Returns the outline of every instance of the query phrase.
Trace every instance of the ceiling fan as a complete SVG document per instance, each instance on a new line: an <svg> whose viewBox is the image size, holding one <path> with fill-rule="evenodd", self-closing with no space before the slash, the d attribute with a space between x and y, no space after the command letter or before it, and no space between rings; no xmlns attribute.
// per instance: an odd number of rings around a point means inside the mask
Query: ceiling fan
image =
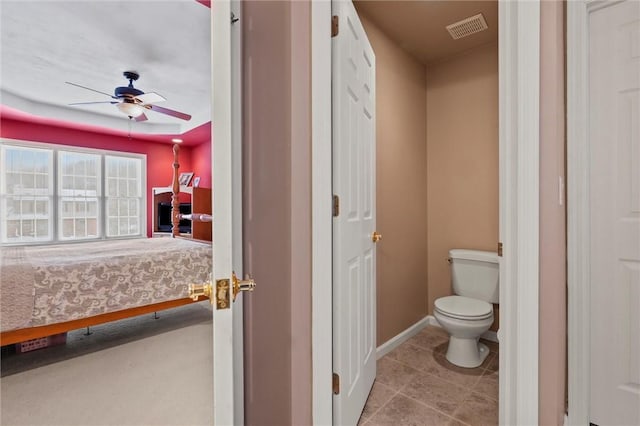
<svg viewBox="0 0 640 426"><path fill-rule="evenodd" d="M130 118L139 121L144 121L149 120L145 114L145 110L150 110L188 121L191 119L191 115L155 105L153 104L167 100L157 93L152 92L146 93L134 87L132 83L140 77L138 73L134 71L124 71L123 76L130 81L128 86L116 87L113 95L74 83L66 82L68 84L88 90L103 94L112 98L114 100L106 101L71 103L71 106L107 103L116 105L119 110Z"/></svg>

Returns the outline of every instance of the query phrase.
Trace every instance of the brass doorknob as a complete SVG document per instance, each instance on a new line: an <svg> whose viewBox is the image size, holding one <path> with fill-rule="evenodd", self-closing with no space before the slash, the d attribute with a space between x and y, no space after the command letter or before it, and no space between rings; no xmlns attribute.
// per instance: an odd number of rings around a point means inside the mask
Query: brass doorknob
<svg viewBox="0 0 640 426"><path fill-rule="evenodd" d="M375 244L376 243L382 239L382 234L381 234L376 231L374 231L372 235L372 240Z"/></svg>
<svg viewBox="0 0 640 426"><path fill-rule="evenodd" d="M244 280L239 280L235 274L235 272L232 273L233 291L233 300L235 301L237 295L240 291L244 291L251 292L255 290L256 284L254 280L249 276L247 275Z"/></svg>

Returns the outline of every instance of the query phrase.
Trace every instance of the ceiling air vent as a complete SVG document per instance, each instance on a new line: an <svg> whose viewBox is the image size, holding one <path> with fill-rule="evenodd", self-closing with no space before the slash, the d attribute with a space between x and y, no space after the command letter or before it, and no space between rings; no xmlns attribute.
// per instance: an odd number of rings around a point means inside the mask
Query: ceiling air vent
<svg viewBox="0 0 640 426"><path fill-rule="evenodd" d="M478 32L488 29L486 22L482 14L477 14L477 15L469 17L465 19L449 25L446 28L454 40L469 36Z"/></svg>

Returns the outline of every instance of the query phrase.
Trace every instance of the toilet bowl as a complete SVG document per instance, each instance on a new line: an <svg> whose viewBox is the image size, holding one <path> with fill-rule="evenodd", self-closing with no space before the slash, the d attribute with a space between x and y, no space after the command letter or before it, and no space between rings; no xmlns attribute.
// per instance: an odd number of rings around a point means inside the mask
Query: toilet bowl
<svg viewBox="0 0 640 426"><path fill-rule="evenodd" d="M460 367L473 368L482 364L489 353L487 346L479 342L480 336L488 330L494 321L493 306L485 301L459 296L448 296L436 300L435 304L434 315L437 320L450 336L446 357L449 362Z"/></svg>
<svg viewBox="0 0 640 426"><path fill-rule="evenodd" d="M492 252L456 249L451 249L449 253L452 273L452 283L454 295L438 298L434 304L434 317L448 333L450 337L446 357L449 362L460 367L471 368L480 366L486 358L489 352L487 346L479 342L480 336L488 330L493 323L494 319L492 303L498 303L499 275L497 254Z"/></svg>

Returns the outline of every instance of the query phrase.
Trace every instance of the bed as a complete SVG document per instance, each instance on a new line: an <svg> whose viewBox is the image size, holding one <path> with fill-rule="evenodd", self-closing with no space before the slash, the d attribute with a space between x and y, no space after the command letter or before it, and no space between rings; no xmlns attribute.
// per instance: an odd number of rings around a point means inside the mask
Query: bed
<svg viewBox="0 0 640 426"><path fill-rule="evenodd" d="M187 216L179 214L178 147L174 146L173 182L172 217L174 223L173 238L139 238L34 246L11 246L2 248L0 258L0 345L6 345L179 306L194 302L188 295L188 284L208 282L212 266L211 242L180 238L177 225L180 219L211 221L211 215L196 213Z"/></svg>

